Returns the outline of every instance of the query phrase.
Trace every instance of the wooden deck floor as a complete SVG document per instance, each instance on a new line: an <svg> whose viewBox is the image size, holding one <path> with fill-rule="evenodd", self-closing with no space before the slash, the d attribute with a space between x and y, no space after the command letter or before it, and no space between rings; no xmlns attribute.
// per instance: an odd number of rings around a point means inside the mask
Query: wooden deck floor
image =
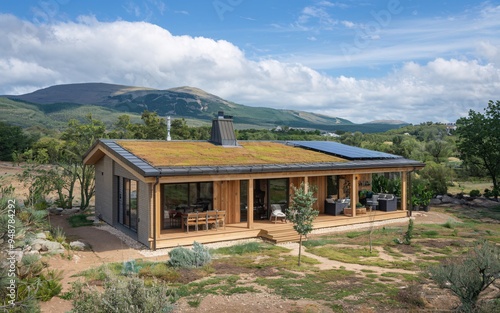
<svg viewBox="0 0 500 313"><path fill-rule="evenodd" d="M263 238L275 243L282 242L298 241L298 235L293 229L293 224L279 221L275 223L267 220L259 220L253 222L253 229L247 229L247 222L226 225L225 229L220 228L216 230L214 229L185 232L177 229L167 230L162 230L161 235L157 242L156 249L167 248L186 245L192 245L194 241L204 244L223 241L256 238ZM314 229L330 228L348 225L403 218L407 216L407 212L403 211L390 212L376 211L354 217L343 216L335 216L320 214L315 220L313 226Z"/></svg>

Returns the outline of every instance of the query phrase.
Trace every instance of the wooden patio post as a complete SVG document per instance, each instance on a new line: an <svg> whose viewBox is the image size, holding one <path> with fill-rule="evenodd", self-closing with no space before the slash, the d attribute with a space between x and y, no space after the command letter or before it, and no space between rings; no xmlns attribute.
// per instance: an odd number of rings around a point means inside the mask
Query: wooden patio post
<svg viewBox="0 0 500 313"><path fill-rule="evenodd" d="M155 229L156 233L154 237L155 242L153 244L154 247L156 247L156 241L160 238L162 225L163 224L161 218L162 214L161 213L162 208L161 193L161 187L160 189L161 184L157 184L155 187L155 198L156 196L155 202L156 206L153 208L156 220L156 225Z"/></svg>
<svg viewBox="0 0 500 313"><path fill-rule="evenodd" d="M354 173L352 176L351 174L349 178L350 180L350 196L351 202L352 216L355 217L356 215L356 205L358 201L357 188L357 181L356 176Z"/></svg>
<svg viewBox="0 0 500 313"><path fill-rule="evenodd" d="M254 215L253 217L254 209L254 180L255 179L251 178L248 180L247 205L247 228L249 229L253 229L253 223Z"/></svg>
<svg viewBox="0 0 500 313"><path fill-rule="evenodd" d="M401 172L401 210L406 211L407 211L407 206L408 202L407 197L408 199L408 174L406 171L402 171L404 172Z"/></svg>

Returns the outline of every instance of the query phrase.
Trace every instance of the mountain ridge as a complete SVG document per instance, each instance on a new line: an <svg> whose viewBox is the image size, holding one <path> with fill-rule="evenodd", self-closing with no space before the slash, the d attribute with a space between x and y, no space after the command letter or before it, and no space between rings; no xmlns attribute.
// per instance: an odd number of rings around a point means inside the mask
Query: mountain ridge
<svg viewBox="0 0 500 313"><path fill-rule="evenodd" d="M18 101L34 105L46 113L52 113L66 109L91 105L118 112L139 114L146 110L157 112L161 116L169 116L206 121L210 121L220 110L234 117L235 124L252 125L269 128L279 126L316 129L327 131L346 130L355 126L374 129L378 127L383 131L407 124L408 123L397 124L386 123L364 124L356 124L346 119L303 111L293 110L274 109L266 107L251 107L229 101L198 88L189 86L183 86L163 90L151 88L94 82L95 83L82 83L55 85L22 95L12 95L2 96L14 101Z"/></svg>

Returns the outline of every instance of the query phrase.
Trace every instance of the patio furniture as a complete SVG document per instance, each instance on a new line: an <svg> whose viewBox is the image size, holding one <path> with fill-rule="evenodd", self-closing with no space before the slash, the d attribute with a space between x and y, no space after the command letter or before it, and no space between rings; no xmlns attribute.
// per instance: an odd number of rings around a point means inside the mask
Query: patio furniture
<svg viewBox="0 0 500 313"><path fill-rule="evenodd" d="M282 219L282 221L287 222L286 218L286 214L282 211L281 205L277 204L271 204L271 210L270 221L272 221L273 216L274 218L274 222L275 224L278 218Z"/></svg>
<svg viewBox="0 0 500 313"><path fill-rule="evenodd" d="M379 204L379 210L388 212L397 210L397 198L392 194L379 194L379 196L377 200Z"/></svg>
<svg viewBox="0 0 500 313"><path fill-rule="evenodd" d="M325 214L337 216L338 215L343 214L345 208L349 206L350 202L350 199L343 199L335 200L331 198L329 198L325 200Z"/></svg>

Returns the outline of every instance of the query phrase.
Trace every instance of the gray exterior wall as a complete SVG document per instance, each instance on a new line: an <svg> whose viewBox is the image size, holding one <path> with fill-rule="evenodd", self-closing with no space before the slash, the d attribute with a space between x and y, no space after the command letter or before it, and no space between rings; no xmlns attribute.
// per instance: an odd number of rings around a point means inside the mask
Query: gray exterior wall
<svg viewBox="0 0 500 313"><path fill-rule="evenodd" d="M113 196L113 200L117 198L117 183L115 175L138 181L138 222L137 233L136 235L124 227L119 227L136 240L149 247L149 230L151 226L149 223L149 219L152 195L151 184L144 183L137 177L133 175L114 161L113 163L112 183L114 192L110 192ZM113 208L113 221L112 225L119 226L121 225L117 222L117 203L116 199Z"/></svg>
<svg viewBox="0 0 500 313"><path fill-rule="evenodd" d="M117 199L113 196L116 195L116 182L114 182L113 169L113 162L111 158L105 156L98 161L98 162L95 166L95 214L107 223L112 225L116 220L113 215L114 209L113 211L114 206L113 199Z"/></svg>

